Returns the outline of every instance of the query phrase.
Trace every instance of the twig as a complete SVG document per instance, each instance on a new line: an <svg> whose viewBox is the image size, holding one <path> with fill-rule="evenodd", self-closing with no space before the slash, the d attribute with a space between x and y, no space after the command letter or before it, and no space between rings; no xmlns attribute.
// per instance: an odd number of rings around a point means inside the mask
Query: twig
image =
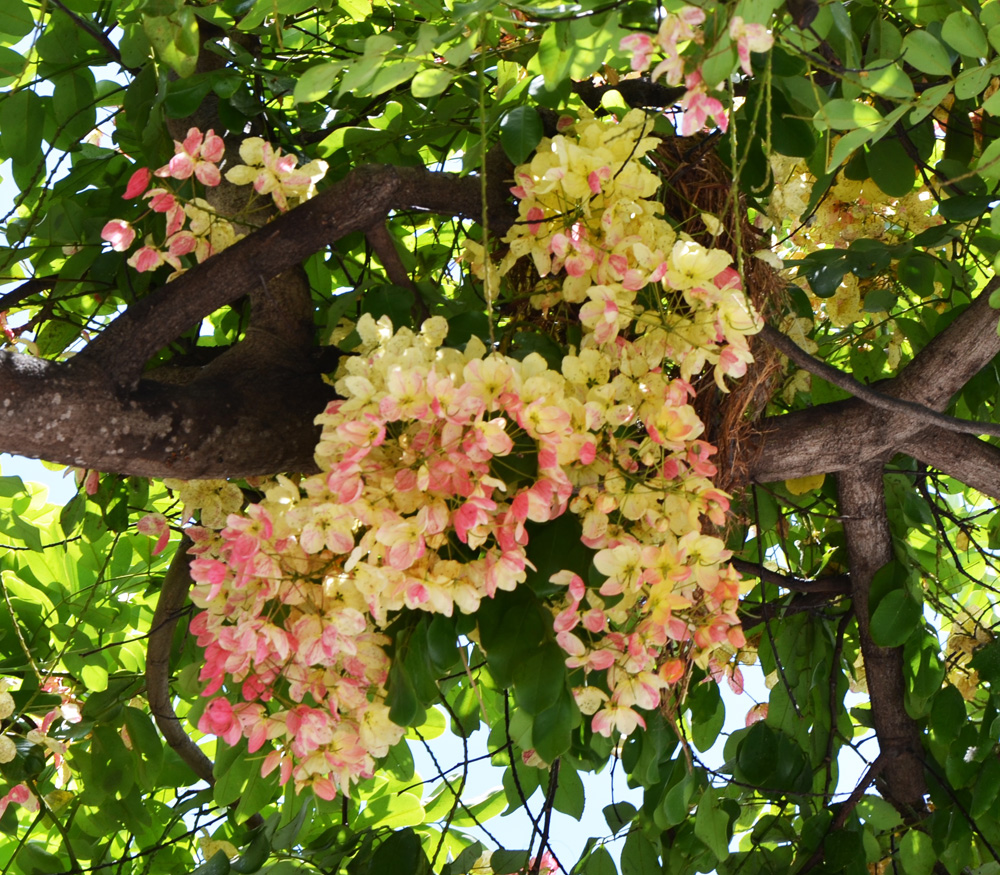
<svg viewBox="0 0 1000 875"><path fill-rule="evenodd" d="M885 754L880 754L868 769L849 797L841 806L837 814L831 822L824 836L842 828L850 814L860 801L865 791L875 780L887 763L888 759ZM823 860L824 854L822 839L820 845L794 875L805 875Z"/></svg>
<svg viewBox="0 0 1000 875"><path fill-rule="evenodd" d="M547 792L545 803L545 820L542 829L538 853L531 867L529 875L539 875L543 854L547 848L560 870L566 872L555 856L549 842L549 836L554 799L558 784L558 777L560 766L560 761L557 757L552 764L550 770L549 786Z"/></svg>
<svg viewBox="0 0 1000 875"><path fill-rule="evenodd" d="M850 592L850 583L848 575L834 575L811 580L803 579L781 574L763 567L759 564L736 558L729 561L742 575L757 577L763 581L774 584L789 590L803 593L846 594Z"/></svg>

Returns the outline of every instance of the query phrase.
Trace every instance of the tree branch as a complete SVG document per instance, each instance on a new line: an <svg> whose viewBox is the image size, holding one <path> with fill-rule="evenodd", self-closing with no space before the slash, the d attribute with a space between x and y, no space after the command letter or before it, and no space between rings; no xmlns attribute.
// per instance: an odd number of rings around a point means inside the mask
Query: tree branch
<svg viewBox="0 0 1000 875"><path fill-rule="evenodd" d="M885 758L886 798L907 816L923 812L926 789L922 765L922 751L919 728L906 711L902 647L889 648L877 646L871 637L869 595L875 572L894 558L885 503L881 464L872 463L838 474L838 490L850 568L854 612L857 620L873 719L881 753Z"/></svg>
<svg viewBox="0 0 1000 875"><path fill-rule="evenodd" d="M970 421L939 413L918 402L884 394L858 381L852 376L817 359L802 349L790 338L765 323L760 332L761 339L777 349L801 368L848 392L855 397L874 407L904 416L923 424L962 434L1000 436L1000 424ZM899 392L901 384L897 384L893 387Z"/></svg>
<svg viewBox="0 0 1000 875"><path fill-rule="evenodd" d="M889 385L882 390L909 399L936 410L944 409L953 395L1000 353L1000 337L998 333L999 311L990 306L989 299L992 292L1000 288L1000 277L994 277L987 284L976 299L943 331L930 341Z"/></svg>
<svg viewBox="0 0 1000 875"><path fill-rule="evenodd" d="M185 535L178 546L164 579L148 639L146 666L147 696L152 714L162 734L169 744L200 779L213 786L215 781L212 762L193 741L181 725L172 705L170 690L170 659L174 629L184 609L188 591L192 582L188 568L191 540Z"/></svg>
<svg viewBox="0 0 1000 875"><path fill-rule="evenodd" d="M314 471L313 453L320 433L312 421L333 396L308 359L292 369L287 362L257 357L254 369L217 367L218 361L243 354L242 343L204 369L206 376L185 385L171 385L143 379L132 393L117 392L103 372L76 359L62 364L0 350L0 431L3 451L71 465L145 477L213 478L254 476L281 471Z"/></svg>
<svg viewBox="0 0 1000 875"><path fill-rule="evenodd" d="M848 575L836 575L810 580L801 579L772 571L756 563L733 557L730 562L742 575L754 577L792 591L802 593L845 594L850 593L850 581Z"/></svg>
<svg viewBox="0 0 1000 875"><path fill-rule="evenodd" d="M911 438L923 432L939 436L937 431L928 431L923 420L907 412L882 414L858 397L762 420L754 452L749 453L748 477L760 483L840 471L868 461L885 460L899 450L917 456ZM999 314L989 306L989 292L1000 285L1000 278L990 281L980 296L906 366L898 377L878 384L878 394L913 401L933 410L944 409L953 394L1000 353L997 325ZM958 446L971 446L964 436L953 435Z"/></svg>
<svg viewBox="0 0 1000 875"><path fill-rule="evenodd" d="M969 435L957 435L932 428L907 437L898 447L899 451L924 463L1000 502L1000 448Z"/></svg>
<svg viewBox="0 0 1000 875"><path fill-rule="evenodd" d="M480 181L473 177L462 177L410 167L366 166L352 171L348 176L295 209L283 215L128 308L76 358L108 371L120 386L135 387L146 362L165 345L217 309L250 292L349 233L367 229L394 209L417 209L481 219Z"/></svg>

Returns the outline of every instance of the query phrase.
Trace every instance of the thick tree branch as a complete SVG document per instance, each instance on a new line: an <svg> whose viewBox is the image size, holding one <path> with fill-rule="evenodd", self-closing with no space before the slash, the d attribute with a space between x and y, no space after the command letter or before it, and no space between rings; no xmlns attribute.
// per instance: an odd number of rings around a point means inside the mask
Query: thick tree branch
<svg viewBox="0 0 1000 875"><path fill-rule="evenodd" d="M29 356L0 351L0 429L3 451L99 470L150 477L209 478L253 476L280 471L306 471L314 469L312 458L319 431L312 422L331 397L331 388L303 360L299 369L290 368L286 362L257 358L254 369L214 367L230 355L226 353L205 370L205 377L181 386L145 380L130 394L116 393L102 372L74 359L62 365ZM243 355L242 344L232 352Z"/></svg>
<svg viewBox="0 0 1000 875"><path fill-rule="evenodd" d="M927 429L924 421L909 413L890 413L879 411L860 399L850 399L776 417L766 418L761 423L756 452L749 455L748 476L760 483L844 470L867 461L885 460L899 450L914 455L911 439ZM989 293L1000 281L993 279L973 303L946 329L915 357L898 377L878 384L878 393L918 403L934 410L944 409L953 394L1000 353L1000 338L997 334L998 313L988 305ZM956 446L970 446L964 435L954 435Z"/></svg>
<svg viewBox="0 0 1000 875"><path fill-rule="evenodd" d="M936 336L890 384L882 388L883 392L895 394L936 410L944 409L953 395L1000 353L1000 337L998 333L998 320L1000 312L989 305L990 294L1000 287L1000 277L993 277L976 298L955 320L949 327Z"/></svg>
<svg viewBox="0 0 1000 875"><path fill-rule="evenodd" d="M924 797L927 791L923 773L920 729L905 710L902 647L889 648L877 646L871 637L869 595L871 584L876 572L894 558L885 503L881 464L872 463L838 474L838 488L850 569L854 610L857 621L873 718L882 756L886 758L884 775L887 787L886 798L908 816L924 811Z"/></svg>
<svg viewBox="0 0 1000 875"><path fill-rule="evenodd" d="M813 580L806 580L775 572L763 567L759 564L736 558L732 558L731 563L742 575L759 579L799 593L846 594L850 592L850 581L848 575L834 575Z"/></svg>
<svg viewBox="0 0 1000 875"><path fill-rule="evenodd" d="M344 179L170 283L131 306L77 357L110 373L120 386L135 387L146 362L161 348L215 310L256 289L350 232L367 229L394 209L418 209L473 218L481 218L480 180L408 167L368 166L355 169Z"/></svg>
<svg viewBox="0 0 1000 875"><path fill-rule="evenodd" d="M956 435L937 429L928 429L909 437L899 444L898 450L926 464L1000 502L1000 448L968 435Z"/></svg>
<svg viewBox="0 0 1000 875"><path fill-rule="evenodd" d="M765 323L760 333L761 339L776 348L801 368L848 392L855 397L876 408L900 415L924 424L960 434L1000 436L1000 424L965 420L936 412L921 403L885 394L857 381L854 377L815 358L801 348L791 339ZM908 387L901 388L899 384L893 387L902 394Z"/></svg>

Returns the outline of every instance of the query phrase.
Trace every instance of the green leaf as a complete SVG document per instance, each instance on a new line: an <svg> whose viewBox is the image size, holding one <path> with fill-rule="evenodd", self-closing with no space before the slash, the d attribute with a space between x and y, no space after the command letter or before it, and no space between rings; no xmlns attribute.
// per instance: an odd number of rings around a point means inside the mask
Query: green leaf
<svg viewBox="0 0 1000 875"><path fill-rule="evenodd" d="M265 829L260 829L254 836L250 843L238 859L231 863L231 868L234 872L248 874L258 872L270 855L271 844Z"/></svg>
<svg viewBox="0 0 1000 875"><path fill-rule="evenodd" d="M389 719L400 726L410 726L418 724L423 717L424 709L420 707L412 679L401 660L394 660L390 668L386 701L389 708Z"/></svg>
<svg viewBox="0 0 1000 875"><path fill-rule="evenodd" d="M908 100L913 98L915 94L913 84L910 78L898 63L880 61L866 68L857 78L858 83L867 90L884 97L894 100Z"/></svg>
<svg viewBox="0 0 1000 875"><path fill-rule="evenodd" d="M840 286L846 273L852 268L846 253L841 250L820 250L787 265L797 267L800 274L805 276L815 295L822 298L832 297Z"/></svg>
<svg viewBox="0 0 1000 875"><path fill-rule="evenodd" d="M873 642L884 647L896 647L902 645L914 631L922 616L921 605L912 598L905 589L891 591L880 601L871 618L871 634Z"/></svg>
<svg viewBox="0 0 1000 875"><path fill-rule="evenodd" d="M663 871L654 847L641 831L635 830L627 835L621 854L621 866L623 875L660 875Z"/></svg>
<svg viewBox="0 0 1000 875"><path fill-rule="evenodd" d="M230 862L224 851L220 850L213 855L211 859L193 871L191 875L228 875L231 871L231 867Z"/></svg>
<svg viewBox="0 0 1000 875"><path fill-rule="evenodd" d="M30 9L24 0L5 0L0 6L0 35L11 38L12 43L29 34L34 26L34 19Z"/></svg>
<svg viewBox="0 0 1000 875"><path fill-rule="evenodd" d="M558 698L566 683L565 653L556 643L552 642L525 660L519 662L514 670L514 690L517 704L529 714L536 715L550 707Z"/></svg>
<svg viewBox="0 0 1000 875"><path fill-rule="evenodd" d="M947 51L938 39L926 30L911 31L903 40L903 60L921 72L936 76L951 76L951 63Z"/></svg>
<svg viewBox="0 0 1000 875"><path fill-rule="evenodd" d="M332 88L337 75L343 70L343 64L336 62L326 62L308 68L296 82L293 94L294 102L299 103L307 103L319 100L326 96Z"/></svg>
<svg viewBox="0 0 1000 875"><path fill-rule="evenodd" d="M411 81L415 73L421 68L421 62L413 60L405 60L392 64L385 64L378 69L370 84L365 89L358 89L365 93L375 96L388 92L407 82Z"/></svg>
<svg viewBox="0 0 1000 875"><path fill-rule="evenodd" d="M637 812L636 808L631 802L622 801L607 805L603 809L603 814L608 827L613 835L618 833L622 828L632 822Z"/></svg>
<svg viewBox="0 0 1000 875"><path fill-rule="evenodd" d="M874 137L874 132L866 128L861 128L847 133L840 137L832 150L830 160L827 166L827 172L831 172L839 167L862 146Z"/></svg>
<svg viewBox="0 0 1000 875"><path fill-rule="evenodd" d="M982 679L992 686L1000 685L1000 641L993 641L975 651L970 662L971 667L975 669Z"/></svg>
<svg viewBox="0 0 1000 875"><path fill-rule="evenodd" d="M17 867L26 875L51 875L55 872L65 871L65 863L57 856L48 852L41 843L32 841L24 844L19 850L17 857Z"/></svg>
<svg viewBox="0 0 1000 875"><path fill-rule="evenodd" d="M713 787L709 786L705 790L698 804L694 825L695 834L712 852L718 861L723 861L729 857L729 817L719 804L719 794Z"/></svg>
<svg viewBox="0 0 1000 875"><path fill-rule="evenodd" d="M986 88L997 71L995 64L983 67L970 67L963 70L956 79L955 88L955 95L957 100L964 101L977 96Z"/></svg>
<svg viewBox="0 0 1000 875"><path fill-rule="evenodd" d="M453 72L445 66L435 66L421 70L415 75L411 83L411 92L416 99L426 99L440 95L447 89L453 78Z"/></svg>
<svg viewBox="0 0 1000 875"><path fill-rule="evenodd" d="M949 221L964 222L977 218L987 212L997 200L994 196L984 195L980 196L968 195L962 195L955 197L949 198L942 201L938 208L939 214Z"/></svg>
<svg viewBox="0 0 1000 875"><path fill-rule="evenodd" d="M91 691L96 692L101 692L107 689L108 683L108 673L105 667L92 664L84 666L81 672L81 678L86 688Z"/></svg>
<svg viewBox="0 0 1000 875"><path fill-rule="evenodd" d="M930 875L934 868L937 858L930 836L915 829L910 829L903 837L899 847L899 855L906 875Z"/></svg>
<svg viewBox="0 0 1000 875"><path fill-rule="evenodd" d="M45 114L41 100L33 91L22 89L5 95L0 104L0 147L4 153L17 163L34 166L40 155L42 135L42 124Z"/></svg>
<svg viewBox="0 0 1000 875"><path fill-rule="evenodd" d="M901 142L897 139L884 138L870 147L866 160L870 176L882 191L893 197L903 197L913 189L917 176L913 160L907 153Z"/></svg>
<svg viewBox="0 0 1000 875"><path fill-rule="evenodd" d="M897 266L897 279L922 297L930 297L934 292L934 285L936 262L932 257L922 253L915 253L900 260Z"/></svg>
<svg viewBox="0 0 1000 875"><path fill-rule="evenodd" d="M537 754L547 763L551 763L569 749L572 741L572 731L581 723L581 716L571 693L565 687L554 704L536 716L532 725L532 743Z"/></svg>
<svg viewBox="0 0 1000 875"><path fill-rule="evenodd" d="M523 869L527 872L528 862L528 850L515 850L499 849L491 853L490 862L492 870L497 875L511 875Z"/></svg>
<svg viewBox="0 0 1000 875"><path fill-rule="evenodd" d="M168 84L164 107L169 118L183 118L194 114L207 94L212 91L214 82L212 77L200 74L196 74L186 79L176 79Z"/></svg>
<svg viewBox="0 0 1000 875"><path fill-rule="evenodd" d="M586 875L617 875L617 870L614 861L604 845L597 845L586 860L583 867L582 872Z"/></svg>
<svg viewBox="0 0 1000 875"><path fill-rule="evenodd" d="M554 799L554 809L572 817L578 821L582 818L584 811L585 797L583 784L575 768L565 760L560 763L557 788Z"/></svg>
<svg viewBox="0 0 1000 875"><path fill-rule="evenodd" d="M686 820L690 812L690 802L696 787L696 781L693 773L685 773L682 779L666 792L661 800L654 817L658 826L668 828L680 825Z"/></svg>
<svg viewBox="0 0 1000 875"><path fill-rule="evenodd" d="M941 39L951 48L960 55L979 57L985 56L988 50L987 38L978 20L970 13L964 10L952 12L945 20L941 29Z"/></svg>
<svg viewBox="0 0 1000 875"><path fill-rule="evenodd" d="M994 809L995 802L1000 791L1000 759L990 755L982 765L974 786L969 812L972 817L979 818Z"/></svg>
<svg viewBox="0 0 1000 875"><path fill-rule="evenodd" d="M750 727L738 746L737 763L745 779L750 785L765 786L775 770L776 764L774 753L778 740L776 732L764 722L757 722Z"/></svg>
<svg viewBox="0 0 1000 875"><path fill-rule="evenodd" d="M839 98L830 101L822 106L815 114L813 122L817 129L824 130L828 127L837 130L853 130L857 128L873 128L883 121L883 116L878 110L868 104L858 101Z"/></svg>
<svg viewBox="0 0 1000 875"><path fill-rule="evenodd" d="M149 716L136 708L126 706L123 710L125 726L132 744L132 751L137 763L138 777L142 785L148 789L153 789L162 767L164 756L161 738Z"/></svg>
<svg viewBox="0 0 1000 875"><path fill-rule="evenodd" d="M143 27L149 41L159 57L165 62L183 79L195 73L200 46L197 21L193 8L183 6L168 17L142 14Z"/></svg>
<svg viewBox="0 0 1000 875"><path fill-rule="evenodd" d="M500 122L500 141L505 153L514 165L518 165L525 162L538 145L544 134L542 121L536 110L532 107L522 105L510 110Z"/></svg>
<svg viewBox="0 0 1000 875"><path fill-rule="evenodd" d="M472 870L473 866L482 854L483 850L483 846L481 842L475 841L462 850L460 854L442 868L441 875L463 875Z"/></svg>

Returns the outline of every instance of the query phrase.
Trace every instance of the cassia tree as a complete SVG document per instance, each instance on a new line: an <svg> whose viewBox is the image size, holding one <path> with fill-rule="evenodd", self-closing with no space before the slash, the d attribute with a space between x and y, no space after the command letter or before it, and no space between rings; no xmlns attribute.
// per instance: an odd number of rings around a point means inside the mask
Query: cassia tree
<svg viewBox="0 0 1000 875"><path fill-rule="evenodd" d="M1000 488L997 259L1000 254L1000 2L933 2L533 3L334 0L6 0L0 10L0 153L13 184L0 272L0 449L76 469L80 492L61 509L19 477L0 477L0 872L518 873L997 872L1000 868L1000 643L995 640ZM582 773L619 768L643 804L598 799L608 830L580 841L573 859L552 852L551 811L582 814ZM727 712L718 684L743 692L743 666L760 666L768 699L745 702L745 726L719 740ZM459 770L417 775L411 749L437 736L462 755ZM501 787L473 800L469 737L481 728ZM489 818L524 808L530 828L517 846L490 845ZM857 781L839 774L850 757L861 764Z"/></svg>

